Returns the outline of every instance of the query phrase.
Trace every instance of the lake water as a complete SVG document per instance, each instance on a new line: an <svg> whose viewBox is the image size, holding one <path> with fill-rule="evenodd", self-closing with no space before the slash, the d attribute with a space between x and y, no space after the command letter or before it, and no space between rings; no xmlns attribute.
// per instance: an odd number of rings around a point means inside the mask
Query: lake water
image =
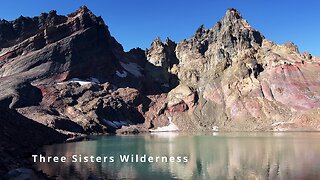
<svg viewBox="0 0 320 180"><path fill-rule="evenodd" d="M203 134L187 134L165 133L129 136L106 136L94 137L89 140L85 141L53 145L44 147L41 151L45 152L46 156L55 155L68 157L66 163L36 163L35 167L50 175L55 175L60 179L86 179L89 177L101 177L107 179L149 179L154 180L159 179L163 180L168 179L278 179L320 179L320 133L306 132L296 132L274 133L269 132L265 133L225 133ZM139 162L120 162L119 155L135 155L155 158L159 156L158 162ZM77 160L79 160L79 156L109 157L115 157L112 163L109 158L106 162L72 162L72 155L77 155ZM173 157L175 162L167 162L160 160L164 156L167 158ZM187 157L187 162L177 162L178 157Z"/></svg>

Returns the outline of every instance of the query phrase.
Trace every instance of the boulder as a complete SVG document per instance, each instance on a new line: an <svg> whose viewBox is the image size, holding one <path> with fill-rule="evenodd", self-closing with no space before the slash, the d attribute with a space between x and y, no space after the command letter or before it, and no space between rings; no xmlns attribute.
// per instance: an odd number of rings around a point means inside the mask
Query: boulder
<svg viewBox="0 0 320 180"><path fill-rule="evenodd" d="M175 88L168 93L167 101L168 99L168 107L169 111L178 111L183 112L194 106L196 102L196 95L191 89L191 88L185 85L181 85L181 84Z"/></svg>

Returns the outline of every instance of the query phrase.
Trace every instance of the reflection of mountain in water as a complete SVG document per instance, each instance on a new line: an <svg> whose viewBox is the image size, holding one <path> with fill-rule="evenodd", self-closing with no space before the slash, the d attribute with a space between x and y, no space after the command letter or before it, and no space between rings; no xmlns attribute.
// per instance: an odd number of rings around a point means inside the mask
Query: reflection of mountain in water
<svg viewBox="0 0 320 180"><path fill-rule="evenodd" d="M177 135L171 134L168 136L158 136L157 134L141 136L104 137L93 141L87 141L69 144L50 146L45 149L47 155L54 154L67 155L76 154L102 156L115 155L115 163L77 163L55 164L38 164L38 168L51 175L56 174L64 178L83 178L91 175L108 178L135 178L139 179L143 178L164 179L170 178L187 179L299 179L320 179L320 162L318 157L320 157L320 140L317 133L289 133L281 134L259 133L255 134L237 133L238 134L231 133L214 136L206 135ZM189 163L120 163L116 157L120 154L137 154L141 155L146 154L150 156L183 156L187 155L189 158Z"/></svg>
<svg viewBox="0 0 320 180"><path fill-rule="evenodd" d="M267 134L256 134L257 136L250 137L246 136L236 136L226 135L214 137L210 136L199 136L187 137L188 141L186 141L186 137L178 137L171 142L163 146L156 144L147 144L146 150L153 154L164 154L177 155L186 153L190 155L190 161L184 166L173 164L168 165L164 164L153 164L154 170L157 168L163 171L169 171L178 177L190 179L218 179L222 178L233 179L300 179L319 179L320 162L319 161L320 150L319 139L315 138L308 139L309 135L297 134L279 134L278 132L279 137L273 137Z"/></svg>

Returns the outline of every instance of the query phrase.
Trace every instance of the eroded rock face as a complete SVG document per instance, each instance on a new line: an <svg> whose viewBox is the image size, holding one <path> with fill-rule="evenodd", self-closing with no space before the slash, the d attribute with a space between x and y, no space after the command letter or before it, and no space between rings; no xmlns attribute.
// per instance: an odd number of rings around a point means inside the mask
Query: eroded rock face
<svg viewBox="0 0 320 180"><path fill-rule="evenodd" d="M40 86L44 97L43 98L40 106L33 107L19 108L19 112L30 118L35 120L45 125L64 132L74 134L81 134L115 132L115 130L124 126L132 125L145 122L140 110L139 106L142 110L143 102L142 97L136 89L128 88L120 88L112 92L110 83L102 84L90 83L82 85L76 82L66 82L53 85L48 85Z"/></svg>
<svg viewBox="0 0 320 180"><path fill-rule="evenodd" d="M1 20L0 25L0 100L1 107L17 108L20 113L38 122L67 134L79 134L112 132L124 125L135 124L144 122L142 114L138 111L142 103L139 90L142 88L143 76L142 68L146 62L144 50L138 49L125 53L121 45L113 38L101 17L97 17L84 6L75 12L66 16L57 15L56 11L52 11L33 18L21 17L13 21Z"/></svg>
<svg viewBox="0 0 320 180"><path fill-rule="evenodd" d="M170 112L183 112L191 108L195 105L196 99L196 95L189 87L181 84L172 90L168 93L168 108Z"/></svg>
<svg viewBox="0 0 320 180"><path fill-rule="evenodd" d="M161 38L157 38L157 39L153 41L150 48L146 50L146 55L148 62L145 66L144 70L146 75L147 80L152 83L153 82L160 84L164 87L171 88L176 86L178 82L177 83L176 75L174 71L174 69L178 63L178 60L175 53L176 43L167 38L164 43L159 39Z"/></svg>
<svg viewBox="0 0 320 180"><path fill-rule="evenodd" d="M2 107L17 108L21 107L37 105L41 102L42 98L41 90L38 88L32 85L28 82L22 82L18 84L8 82L8 84L2 83L3 87L4 86L9 88L4 90L0 92L0 106Z"/></svg>
<svg viewBox="0 0 320 180"><path fill-rule="evenodd" d="M89 77L91 76L104 78L113 75L117 66L119 63L112 51L112 38L102 19L93 15L87 8L83 7L76 12L65 17L57 15L54 11L47 14L43 14L39 17L31 18L26 18L22 17L13 22L8 22L8 26L12 26L14 34L18 35L10 39L5 39L6 43L1 46L1 52L0 56L2 63L0 73L0 77L6 77L19 74L19 78L26 74L29 79L45 80L54 79L62 80L74 77ZM105 66L109 68L109 72L101 71ZM65 76L55 77L61 74ZM82 70L86 67L86 71Z"/></svg>
<svg viewBox="0 0 320 180"><path fill-rule="evenodd" d="M250 26L235 9L229 9L226 13L225 17L210 29L206 29L202 26L197 30L194 36L177 44L174 51L178 60L175 67L180 85L168 93L167 110L175 123L183 130L201 130L219 127L220 130L241 130L245 131L260 130L279 130L282 124L295 124L281 129L296 129L309 127L314 130L318 127L311 128L312 124L318 124L318 117L311 120L308 115L312 109L313 114L319 110L319 82L317 81L319 73L319 59L307 53L300 54L297 47L292 42L279 45L268 40L259 32ZM193 90L197 97L192 109L180 98L173 96L180 89L181 85ZM302 116L314 123L305 123L296 120ZM155 57L163 57L165 53L161 54Z"/></svg>
<svg viewBox="0 0 320 180"><path fill-rule="evenodd" d="M11 92L23 84L30 83L35 86L68 80L74 78L86 79L89 78L95 78L102 82L119 82L122 78L116 75L116 71L121 72L127 71L121 65L121 55L124 54L122 46L111 36L106 25L100 17L97 17L85 7L81 7L78 11L67 16L61 16L52 11L48 14L45 13L38 17L31 18L23 17L11 22L6 21L2 21L0 26L4 26L6 28L0 28L0 63L1 99L6 98L16 93ZM128 73L127 77L134 84L138 84L132 74ZM122 83L121 86L126 88L126 83Z"/></svg>

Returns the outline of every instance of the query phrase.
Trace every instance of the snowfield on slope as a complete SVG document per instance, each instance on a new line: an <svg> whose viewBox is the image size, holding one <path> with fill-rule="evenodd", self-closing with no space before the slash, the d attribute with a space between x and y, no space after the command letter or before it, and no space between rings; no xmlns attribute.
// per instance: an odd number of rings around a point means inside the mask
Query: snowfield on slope
<svg viewBox="0 0 320 180"><path fill-rule="evenodd" d="M136 77L141 77L143 76L141 72L142 69L138 64L130 62L120 62L121 66L127 71Z"/></svg>

